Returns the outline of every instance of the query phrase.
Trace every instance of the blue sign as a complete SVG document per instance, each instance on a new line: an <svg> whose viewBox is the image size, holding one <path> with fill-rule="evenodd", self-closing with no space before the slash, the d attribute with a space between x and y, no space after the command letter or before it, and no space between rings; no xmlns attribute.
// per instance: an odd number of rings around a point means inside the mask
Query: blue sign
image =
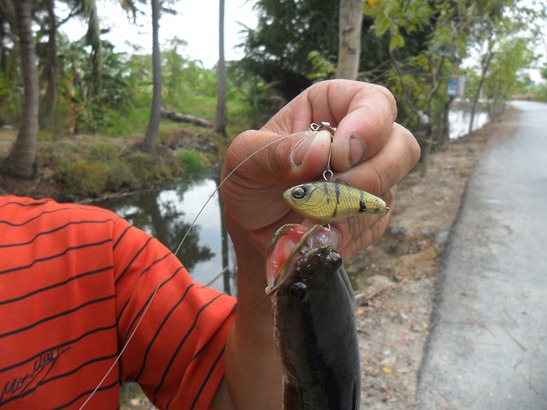
<svg viewBox="0 0 547 410"><path fill-rule="evenodd" d="M457 95L457 86L458 82L457 78L453 77L448 81L447 94L447 96L450 98L455 98Z"/></svg>

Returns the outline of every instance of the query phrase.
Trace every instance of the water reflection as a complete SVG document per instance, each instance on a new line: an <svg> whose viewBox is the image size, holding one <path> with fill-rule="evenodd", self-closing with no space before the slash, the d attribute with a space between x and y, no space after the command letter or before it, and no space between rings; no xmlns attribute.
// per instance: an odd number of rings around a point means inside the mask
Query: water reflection
<svg viewBox="0 0 547 410"><path fill-rule="evenodd" d="M449 113L449 135L450 139L455 139L467 135L469 131L469 126L471 119L471 107L469 103L460 101L456 101L451 109ZM472 130L477 130L489 122L489 117L485 109L478 109L474 117Z"/></svg>
<svg viewBox="0 0 547 410"><path fill-rule="evenodd" d="M230 260L228 239L221 216L222 212L218 193L214 192L219 182L212 178L203 178L189 181L180 181L171 187L143 191L132 195L98 202L96 205L112 210L136 226L154 236L172 251L176 251L182 239L186 236L184 242L178 251L177 256L198 283L209 284L216 289L234 294L234 280L230 271ZM198 218L196 223L190 231L189 229L196 217ZM209 200L207 207L202 206Z"/></svg>

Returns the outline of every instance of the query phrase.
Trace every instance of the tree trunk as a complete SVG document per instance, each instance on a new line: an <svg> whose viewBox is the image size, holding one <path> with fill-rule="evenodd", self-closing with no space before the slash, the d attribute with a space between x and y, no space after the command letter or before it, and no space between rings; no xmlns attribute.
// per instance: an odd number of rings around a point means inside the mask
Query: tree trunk
<svg viewBox="0 0 547 410"><path fill-rule="evenodd" d="M31 10L30 0L17 0L15 4L17 23L17 28L20 46L21 62L21 70L24 88L22 116L18 134L15 142L6 160L6 168L8 173L18 178L32 178L34 174L34 168L37 144L38 118L39 103L38 74L37 70L35 46L32 29Z"/></svg>
<svg viewBox="0 0 547 410"><path fill-rule="evenodd" d="M481 76L477 90L475 94L472 106L469 126L468 133L470 134L473 130L473 125L478 101L486 76L491 61L494 55L493 49L489 46L488 54L482 61L482 65Z"/></svg>
<svg viewBox="0 0 547 410"><path fill-rule="evenodd" d="M224 24L225 4L225 0L219 0L219 55L218 68L217 91L217 103L216 112L215 131L226 136L226 65L224 51Z"/></svg>
<svg viewBox="0 0 547 410"><path fill-rule="evenodd" d="M450 138L450 128L449 119L450 107L454 99L450 98L444 104L442 120L441 131L439 139L439 146L444 146L449 142Z"/></svg>
<svg viewBox="0 0 547 410"><path fill-rule="evenodd" d="M153 30L152 34L153 40L153 50L152 54L153 70L153 95L149 120L145 137L143 143L143 150L146 152L151 152L155 145L159 129L161 105L162 104L161 95L162 87L161 64L161 57L159 43L159 29L160 7L159 0L151 0L152 10L152 24Z"/></svg>
<svg viewBox="0 0 547 410"><path fill-rule="evenodd" d="M56 43L57 27L56 17L55 13L54 0L47 0L46 5L47 10L46 27L47 37L48 35L46 65L43 71L43 79L46 84L46 90L43 99L43 104L40 105L41 109L41 114L42 124L48 124L54 114L57 102L57 86L56 82L57 64L57 47Z"/></svg>
<svg viewBox="0 0 547 410"><path fill-rule="evenodd" d="M364 0L340 0L339 37L339 47L338 64L336 76L338 78L356 80L359 68L361 45L361 32L363 16Z"/></svg>

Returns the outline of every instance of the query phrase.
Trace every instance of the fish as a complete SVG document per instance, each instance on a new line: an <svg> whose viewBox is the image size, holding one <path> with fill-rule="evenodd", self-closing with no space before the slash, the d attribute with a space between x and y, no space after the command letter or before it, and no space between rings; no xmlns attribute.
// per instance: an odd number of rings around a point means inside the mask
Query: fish
<svg viewBox="0 0 547 410"><path fill-rule="evenodd" d="M325 223L363 214L386 214L390 209L382 199L367 192L351 186L341 181L316 181L297 185L286 190L283 194L284 199L293 210L304 217L320 223Z"/></svg>
<svg viewBox="0 0 547 410"><path fill-rule="evenodd" d="M359 409L361 389L361 378L358 339L355 321L355 303L353 291L339 254L335 249L337 239L333 230L317 224L309 230L301 225L284 225L274 235L267 254L267 270L268 284L265 292L270 296L274 318L274 335L283 370L283 409L288 410L355 410Z"/></svg>

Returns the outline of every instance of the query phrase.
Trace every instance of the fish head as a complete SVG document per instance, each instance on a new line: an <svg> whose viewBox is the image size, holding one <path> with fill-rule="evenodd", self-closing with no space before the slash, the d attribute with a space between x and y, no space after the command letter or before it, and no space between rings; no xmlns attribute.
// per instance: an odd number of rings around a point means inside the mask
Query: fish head
<svg viewBox="0 0 547 410"><path fill-rule="evenodd" d="M297 263L301 261L304 256L320 248L328 249L329 256L328 260L334 264L334 269L338 268L342 262L338 253L333 251L339 241L337 232L329 228L319 225L315 225L311 228L296 224L289 224L281 227L274 235L268 249L266 270L268 285L265 292L271 296L275 296L282 288L297 295L299 289L304 290L302 285L309 281L311 272L318 271L311 266L307 269L295 269ZM315 263L321 265L315 268L323 267L327 259L315 258ZM313 257L307 263L311 263Z"/></svg>
<svg viewBox="0 0 547 410"><path fill-rule="evenodd" d="M339 239L336 231L317 225L309 229L299 225L287 225L280 229L274 237L269 249L267 270L268 278L268 286L265 291L271 298L274 321L274 336L283 367L285 385L310 393L319 390L338 403L344 400L346 396L353 397L353 390L346 394L347 386L353 386L359 378L359 364L356 332L355 327L355 308L352 288L342 265L342 258L335 249Z"/></svg>
<svg viewBox="0 0 547 410"><path fill-rule="evenodd" d="M329 215L332 206L334 202L329 203L329 196L319 189L312 183L303 183L284 190L283 197L287 204L296 212L302 216L318 222L326 222L327 220L323 215Z"/></svg>

